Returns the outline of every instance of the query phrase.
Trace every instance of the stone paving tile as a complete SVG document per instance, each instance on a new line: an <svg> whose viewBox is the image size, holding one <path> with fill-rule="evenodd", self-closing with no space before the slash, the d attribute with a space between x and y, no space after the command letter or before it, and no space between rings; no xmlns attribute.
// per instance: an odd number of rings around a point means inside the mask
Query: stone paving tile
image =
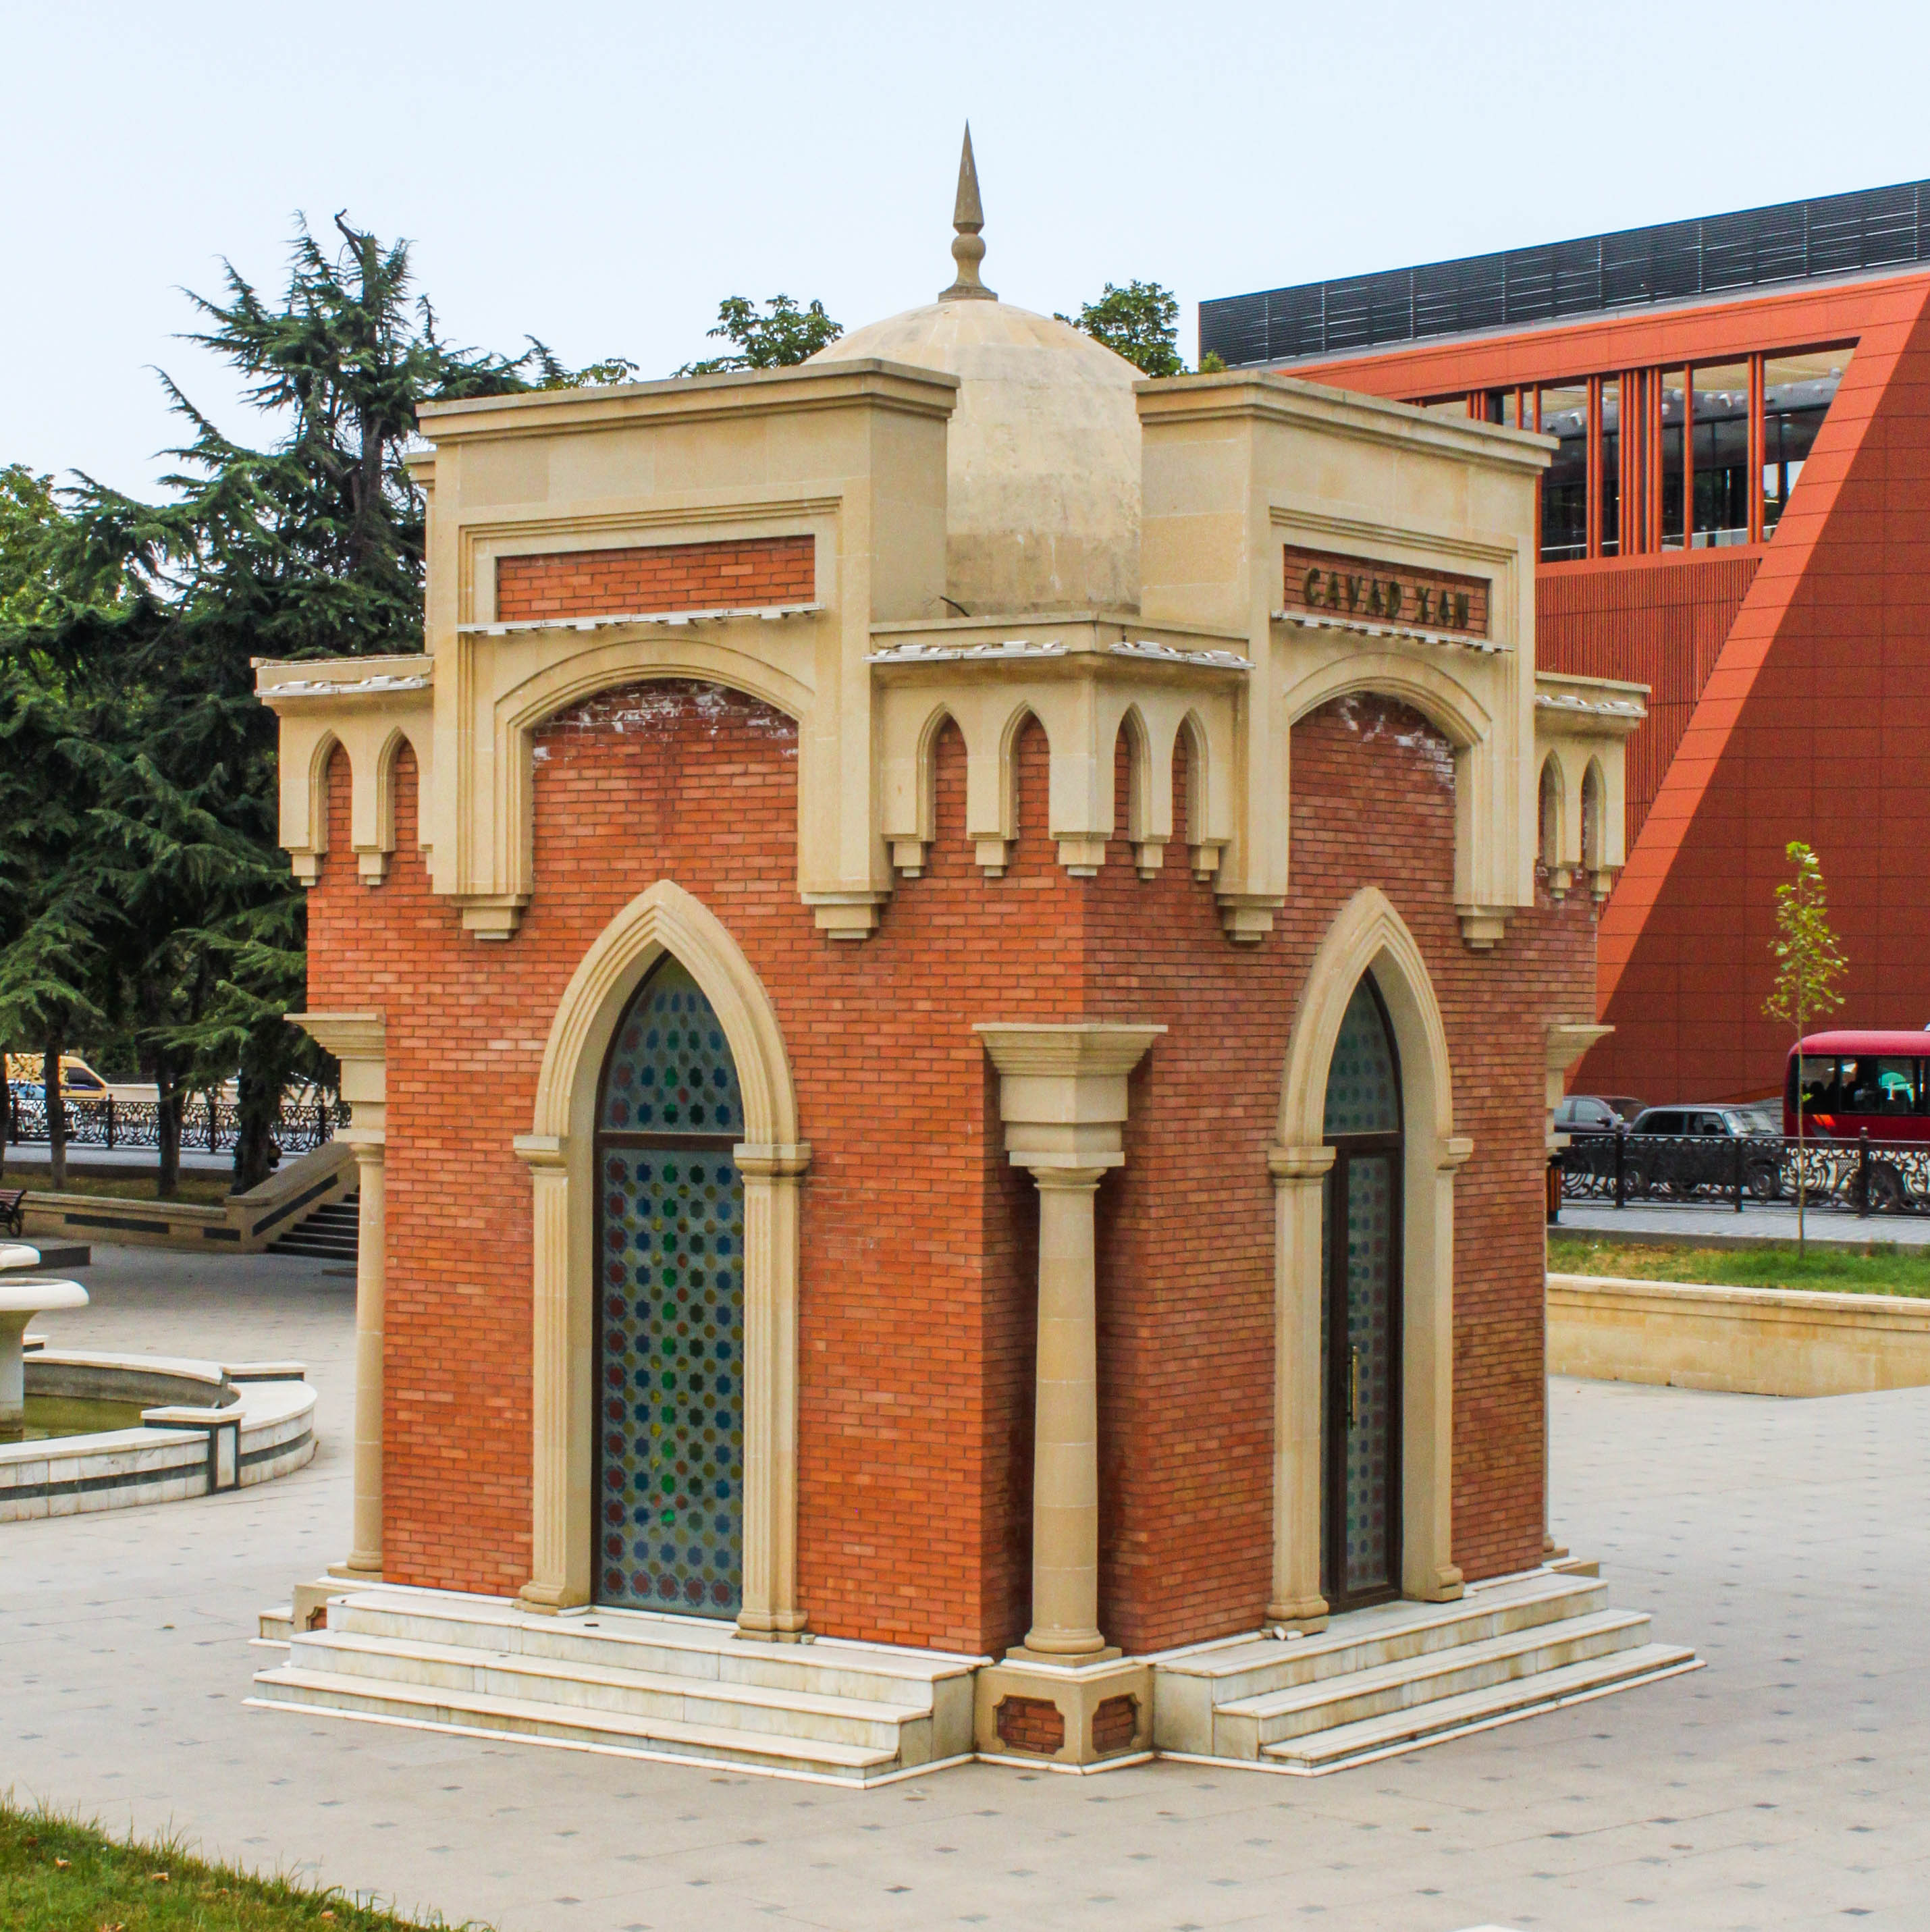
<svg viewBox="0 0 1930 1932"><path fill-rule="evenodd" d="M251 1672L273 1654L249 1646L254 1612L338 1556L347 1528L353 1282L337 1264L102 1248L88 1279L95 1305L45 1324L71 1345L307 1359L318 1389L323 1448L308 1471L243 1495L0 1530L0 1784L146 1832L179 1828L216 1852L522 1932L720 1932L755 1926L889 1932L973 1925L1152 1932L1328 1926L1379 1932L1623 1932L1930 1925L1930 1649L1920 1636L1930 1523L1930 1390L1802 1403L1566 1382L1553 1384L1556 1530L1571 1548L1602 1558L1616 1603L1654 1612L1657 1636L1697 1645L1707 1670L1320 1780L1160 1763L1085 1780L977 1766L869 1792L244 1708Z"/></svg>

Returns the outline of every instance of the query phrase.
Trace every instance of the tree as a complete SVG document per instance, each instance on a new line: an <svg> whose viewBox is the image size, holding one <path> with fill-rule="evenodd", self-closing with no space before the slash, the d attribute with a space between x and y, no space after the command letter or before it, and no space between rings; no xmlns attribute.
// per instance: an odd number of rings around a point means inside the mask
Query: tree
<svg viewBox="0 0 1930 1932"><path fill-rule="evenodd" d="M1818 859L1809 845L1794 840L1786 847L1786 856L1795 869L1795 877L1776 888L1775 937L1770 944L1776 972L1772 991L1763 1005L1764 1015L1791 1027L1799 1046L1811 1018L1839 1008L1844 1000L1837 984L1847 967L1828 919L1825 886ZM1799 1052L1796 1071L1797 1186L1799 1252L1806 1251L1806 1180L1802 1159L1805 1098Z"/></svg>
<svg viewBox="0 0 1930 1932"><path fill-rule="evenodd" d="M0 660L39 663L67 689L113 691L117 704L89 717L80 768L89 793L73 869L92 892L88 932L115 962L147 1066L164 1097L163 1185L178 1156L179 1108L186 1092L238 1075L241 1113L233 1184L245 1190L271 1171L281 1096L293 1074L325 1070L319 1051L281 1017L304 1003L304 902L277 841L276 721L255 698L251 658L388 654L421 649L425 505L402 461L420 403L578 384L635 366L620 358L571 372L538 342L515 358L450 345L427 301L412 296L407 243L383 244L337 217L341 248L329 250L300 223L284 295L267 298L228 265L220 298L190 296L205 326L191 338L230 361L275 432L260 448L230 438L164 375L173 407L190 429L163 502L141 502L83 476L52 540L57 580L116 586L111 607L59 595L40 621L0 628Z"/></svg>
<svg viewBox="0 0 1930 1932"><path fill-rule="evenodd" d="M1151 377L1172 376L1189 373L1177 347L1178 298L1158 283L1135 280L1121 288L1108 281L1098 302L1084 304L1077 318L1058 314L1055 318L1091 336Z"/></svg>
<svg viewBox="0 0 1930 1932"><path fill-rule="evenodd" d="M737 352L685 364L677 371L679 376L695 376L798 364L842 335L843 329L815 298L803 310L786 294L771 297L762 314L752 300L734 295L719 304L718 326L707 332L709 338L728 340L737 345Z"/></svg>

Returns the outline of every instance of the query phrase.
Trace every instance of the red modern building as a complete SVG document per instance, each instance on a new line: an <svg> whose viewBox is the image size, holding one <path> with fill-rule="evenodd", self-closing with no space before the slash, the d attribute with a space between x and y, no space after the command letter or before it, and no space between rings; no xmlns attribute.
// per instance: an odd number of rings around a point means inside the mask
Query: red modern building
<svg viewBox="0 0 1930 1932"><path fill-rule="evenodd" d="M1649 715L1628 747L1627 867L1601 914L1598 940L1600 1012L1616 1030L1578 1070L1575 1085L1662 1100L1752 1098L1777 1090L1789 1041L1760 1012L1769 984L1773 901L1790 839L1807 840L1820 854L1850 970L1841 1024L1919 1027L1930 1021L1930 897L1922 884L1930 826L1930 181L1205 302L1199 314L1202 354L1553 435L1559 446L1542 487L1536 647L1541 669L1639 680L1652 688Z"/></svg>

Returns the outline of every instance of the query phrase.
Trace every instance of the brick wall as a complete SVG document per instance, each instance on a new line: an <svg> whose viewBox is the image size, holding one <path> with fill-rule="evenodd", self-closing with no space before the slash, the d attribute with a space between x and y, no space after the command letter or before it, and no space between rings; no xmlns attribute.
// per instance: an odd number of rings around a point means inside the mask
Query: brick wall
<svg viewBox="0 0 1930 1932"><path fill-rule="evenodd" d="M964 747L949 729L938 745L935 842L923 878L903 883L870 941L842 946L818 934L795 894L796 730L777 713L711 687L663 682L599 698L551 722L536 742L535 897L513 941L485 946L462 934L454 906L429 896L414 842L413 766L398 771L398 849L387 884L361 886L347 835L347 770L331 767L332 848L311 901L311 1004L389 1012L388 1558L395 1580L506 1593L528 1565L530 1183L509 1143L529 1124L542 1048L557 998L584 952L620 905L659 877L676 878L723 920L769 988L786 1036L814 1162L804 1196L800 1352L800 1588L813 1627L826 1634L993 1651L1019 1639L1028 1619L1035 1205L1029 1178L1005 1160L993 1077L973 1022L1083 1017L1158 1020L1170 1028L1134 1078L1127 1163L1101 1189L1102 1613L1110 1638L1140 1648L1252 1627L1266 1600L1271 1537L1272 1191L1265 1160L1301 976L1331 918L1360 883L1381 884L1412 927L1436 978L1456 1070L1457 1126L1477 1143L1457 1191L1455 1557L1475 1576L1537 1561L1541 1528L1541 1029L1548 1017L1590 1010L1592 920L1585 895L1519 915L1494 955L1464 949L1451 906L1452 770L1446 744L1412 713L1372 700L1343 700L1295 728L1293 901L1263 945L1235 948L1221 934L1212 893L1175 862L1142 883L1121 840L1097 880L1068 878L1046 834L1046 742L1034 724L1018 745L1021 832L1005 878L986 880L964 836Z"/></svg>
<svg viewBox="0 0 1930 1932"><path fill-rule="evenodd" d="M815 597L815 540L808 535L672 545L648 545L501 557L497 560L496 616L497 622L530 621L569 616L753 607L809 602Z"/></svg>

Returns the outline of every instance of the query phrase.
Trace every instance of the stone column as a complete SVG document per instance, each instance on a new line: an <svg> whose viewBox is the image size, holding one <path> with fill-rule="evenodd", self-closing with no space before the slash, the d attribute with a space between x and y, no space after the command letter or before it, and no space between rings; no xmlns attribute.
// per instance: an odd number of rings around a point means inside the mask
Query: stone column
<svg viewBox="0 0 1930 1932"><path fill-rule="evenodd" d="M733 1150L745 1190L745 1376L743 1585L738 1628L747 1637L788 1640L802 1631L806 1619L797 1600L796 1565L798 1298L800 1188L812 1152L808 1144L782 1145L746 1143Z"/></svg>
<svg viewBox="0 0 1930 1932"><path fill-rule="evenodd" d="M519 1594L526 1605L550 1612L590 1600L590 1436L594 1393L590 1385L593 1297L587 1292L572 1300L571 1147L567 1137L527 1135L516 1137L514 1149L530 1169L533 1190L533 1304L531 1370L533 1539L530 1576ZM584 1256L586 1276L592 1258Z"/></svg>
<svg viewBox="0 0 1930 1932"><path fill-rule="evenodd" d="M1568 1145L1568 1137L1555 1132L1553 1119L1564 1097L1567 1072L1595 1043L1611 1034L1613 1028L1603 1024L1557 1021L1549 1024L1545 1039L1545 1154L1548 1159ZM1544 1229L1544 1451L1543 1467L1544 1516L1543 1561L1553 1561L1568 1555L1567 1549L1556 1542L1551 1526L1551 1422L1547 1399L1546 1364L1547 1298L1546 1234Z"/></svg>
<svg viewBox="0 0 1930 1932"><path fill-rule="evenodd" d="M351 1582L378 1582L383 1570L383 1334L386 1293L386 1020L381 1012L306 1012L287 1015L338 1060L341 1072L340 1095L351 1109L351 1124L338 1137L356 1155L359 1193L356 1282L356 1391L353 1430L353 1502L350 1552L345 1562L329 1566L329 1576Z"/></svg>
<svg viewBox="0 0 1930 1932"><path fill-rule="evenodd" d="M332 1566L331 1574L379 1581L383 1570L383 1352L385 1280L385 1217L384 1200L386 1140L383 1129L351 1126L341 1137L353 1146L357 1162L359 1189L353 1527L351 1551L346 1564Z"/></svg>
<svg viewBox="0 0 1930 1932"><path fill-rule="evenodd" d="M1274 1425L1274 1565L1267 1616L1269 1622L1310 1634L1325 1628L1329 1609L1321 1590L1322 1414L1321 1320L1325 1285L1322 1273L1324 1182L1336 1156L1334 1148L1323 1145L1274 1148L1268 1160L1276 1189L1276 1286Z"/></svg>
<svg viewBox="0 0 1930 1932"><path fill-rule="evenodd" d="M977 1694L979 1748L996 1756L1031 1749L1062 1762L1079 1762L1142 1748L1150 1737L1151 1687L1146 1666L1124 1662L1099 1628L1097 1576L1099 1509L1094 1198L1103 1172L1122 1164L1127 1076L1163 1028L1083 1022L1059 1025L981 1025L977 1028L1001 1076L1001 1108L1010 1160L1031 1171L1039 1192L1040 1222L1031 1630L1001 1666L980 1672ZM1130 1700L1137 1716L1131 1741L1100 1750L1094 1742L1093 1716L1106 1700ZM1008 1706L1032 1710L1046 1703L1058 1712L1057 1747L1013 1744L1015 1736L1037 1737L1036 1716L1021 1726L1004 1716Z"/></svg>
<svg viewBox="0 0 1930 1932"><path fill-rule="evenodd" d="M1118 1653L1107 1648L1097 1626L1098 1490L1094 1200L1104 1167L1040 1167L1034 1168L1040 1210L1032 1564L1032 1622L1022 1647L1028 1654L1068 1661Z"/></svg>

